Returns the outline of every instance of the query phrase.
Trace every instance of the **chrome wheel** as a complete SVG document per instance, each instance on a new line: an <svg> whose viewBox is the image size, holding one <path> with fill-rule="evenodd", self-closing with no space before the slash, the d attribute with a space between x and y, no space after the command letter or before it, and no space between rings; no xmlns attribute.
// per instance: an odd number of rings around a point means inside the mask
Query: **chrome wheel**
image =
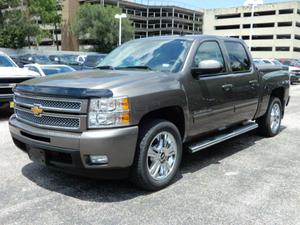
<svg viewBox="0 0 300 225"><path fill-rule="evenodd" d="M152 141L150 143L147 154L147 165L148 171L151 177L156 180L162 180L166 178L170 175L174 168L177 158L178 151L177 144L175 138L171 133L167 132L160 132L160 133L156 135Z"/></svg>
<svg viewBox="0 0 300 225"><path fill-rule="evenodd" d="M271 129L273 133L276 133L279 128L281 121L281 112L280 105L277 103L275 103L272 108L271 111L270 123Z"/></svg>

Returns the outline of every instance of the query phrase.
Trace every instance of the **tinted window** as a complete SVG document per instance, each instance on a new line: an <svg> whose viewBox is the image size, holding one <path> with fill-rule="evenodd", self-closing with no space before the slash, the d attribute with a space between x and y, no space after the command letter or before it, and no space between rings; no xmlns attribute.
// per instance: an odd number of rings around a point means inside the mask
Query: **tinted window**
<svg viewBox="0 0 300 225"><path fill-rule="evenodd" d="M229 57L230 61L230 65L232 69L232 71L237 72L249 71L251 66L250 60L244 47L241 43L237 42L225 42L225 46L227 50Z"/></svg>
<svg viewBox="0 0 300 225"><path fill-rule="evenodd" d="M212 41L208 41L201 44L196 53L194 60L194 67L198 67L199 63L205 60L215 60L220 62L223 66L223 67L225 71L225 65L223 56L220 48L217 42Z"/></svg>

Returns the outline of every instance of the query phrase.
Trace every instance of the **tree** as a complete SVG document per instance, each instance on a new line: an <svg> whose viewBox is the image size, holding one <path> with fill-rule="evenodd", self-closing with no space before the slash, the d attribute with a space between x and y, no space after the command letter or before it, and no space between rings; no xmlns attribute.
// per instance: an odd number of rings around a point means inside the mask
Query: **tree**
<svg viewBox="0 0 300 225"><path fill-rule="evenodd" d="M71 26L72 31L75 36L80 40L88 40L93 43L96 51L101 52L109 52L116 47L118 42L119 21L113 17L123 11L117 7L97 5L83 4L79 9L77 13ZM133 32L132 22L127 18L122 20L122 42L132 39L134 31Z"/></svg>
<svg viewBox="0 0 300 225"><path fill-rule="evenodd" d="M38 46L42 39L50 36L50 33L44 30L43 30L41 26L51 24L55 27L55 33L57 33L57 25L61 23L61 16L57 12L57 0L0 0L0 46L14 48L20 48L30 44L32 40L37 46ZM56 43L58 44L57 38Z"/></svg>

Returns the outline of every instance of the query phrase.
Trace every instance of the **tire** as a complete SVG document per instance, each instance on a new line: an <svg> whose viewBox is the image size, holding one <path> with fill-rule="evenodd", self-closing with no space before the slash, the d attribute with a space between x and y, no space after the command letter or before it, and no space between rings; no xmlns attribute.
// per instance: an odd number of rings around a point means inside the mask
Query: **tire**
<svg viewBox="0 0 300 225"><path fill-rule="evenodd" d="M142 126L140 132L136 151L134 164L132 168L131 179L135 184L145 190L152 191L156 191L162 189L171 183L177 172L181 161L182 153L182 139L177 127L172 123L165 120L155 120Z"/></svg>
<svg viewBox="0 0 300 225"><path fill-rule="evenodd" d="M271 97L269 105L266 114L262 117L257 120L257 122L259 126L258 130L261 135L268 137L273 137L277 135L280 131L281 122L283 113L282 112L282 104L279 98L275 97ZM275 111L273 111L271 110L275 110ZM276 110L280 110L278 111L276 111Z"/></svg>

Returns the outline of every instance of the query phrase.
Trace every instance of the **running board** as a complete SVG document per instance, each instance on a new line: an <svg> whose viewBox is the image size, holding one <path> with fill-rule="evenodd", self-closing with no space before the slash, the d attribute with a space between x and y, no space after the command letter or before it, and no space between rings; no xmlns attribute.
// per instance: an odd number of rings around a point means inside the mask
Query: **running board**
<svg viewBox="0 0 300 225"><path fill-rule="evenodd" d="M243 125L236 128L233 128L226 132L222 134L217 135L200 141L201 142L193 143L187 147L192 154L198 151L199 151L214 145L232 138L248 132L257 128L258 128L258 124L254 122L250 122L248 123Z"/></svg>

